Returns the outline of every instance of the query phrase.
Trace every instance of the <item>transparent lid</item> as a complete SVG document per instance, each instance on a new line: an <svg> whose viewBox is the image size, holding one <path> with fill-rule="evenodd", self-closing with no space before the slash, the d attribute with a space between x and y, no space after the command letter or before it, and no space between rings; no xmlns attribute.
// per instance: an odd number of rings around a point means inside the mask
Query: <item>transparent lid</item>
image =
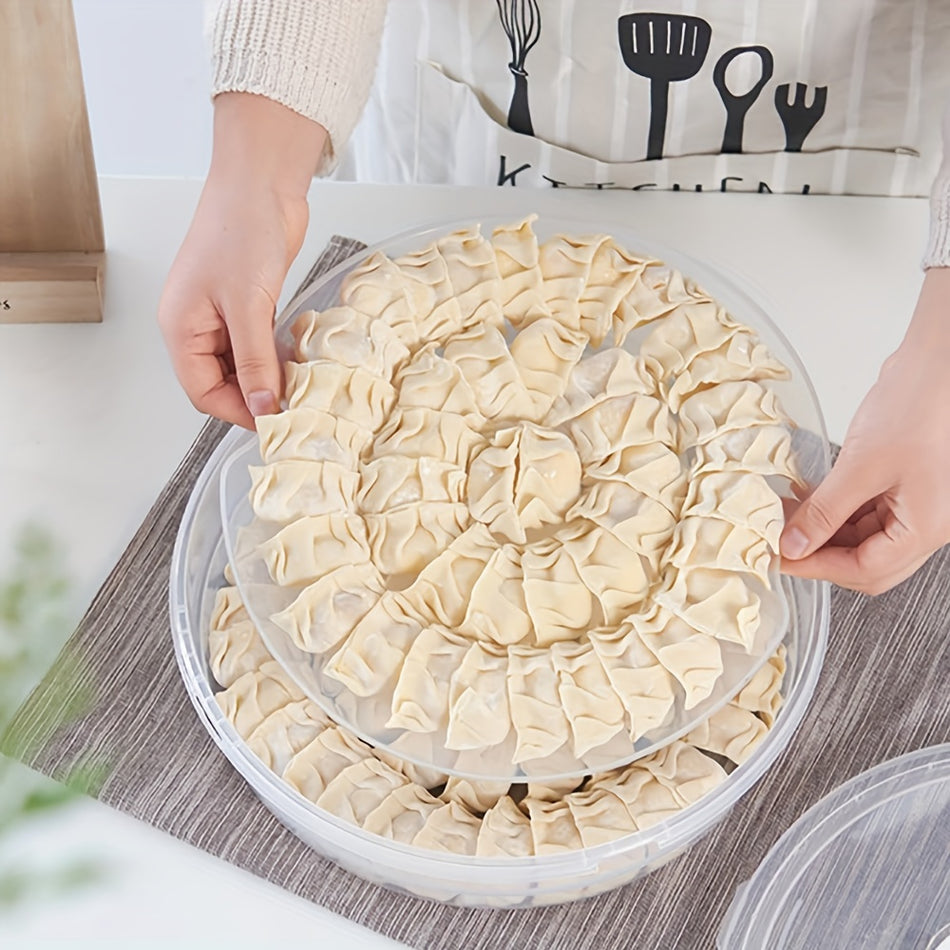
<svg viewBox="0 0 950 950"><path fill-rule="evenodd" d="M256 439L249 433L222 467L220 486L222 523L230 562L248 610L269 649L303 691L337 721L367 741L415 763L475 779L512 782L564 778L619 767L677 739L729 701L767 662L789 631L790 613L780 584L757 585L762 621L749 648L721 639L723 670L710 696L687 708L687 694L677 682L675 702L657 726L635 738L621 730L604 744L575 756L569 741L547 757L515 762L515 731L493 745L455 751L447 747L446 726L428 733L387 727L392 714L393 680L369 696L357 696L323 670L333 653L307 652L271 617L287 609L301 590L281 588L273 582L260 547L280 526L255 519L248 497L251 484L248 467L261 464ZM827 440L814 391L797 355L756 303L732 282L711 269L612 227L613 238L625 247L664 261L698 282L740 321L752 327L778 358L792 369L792 381L777 381L772 385L798 427L793 433L793 445L803 478L817 482L829 468ZM339 290L344 276L376 249L392 257L421 249L432 239L473 222L455 222L402 235L367 250L316 281L292 302L278 323L278 342L286 349L290 344L289 328L298 314L309 309L324 310L339 303ZM542 241L558 233L584 234L598 231L596 223L547 218L535 222L535 232ZM643 334L635 330L623 345L637 353ZM483 234L494 225L510 221L483 221Z"/></svg>
<svg viewBox="0 0 950 950"><path fill-rule="evenodd" d="M751 879L740 888L719 931L718 950L823 950L829 946L924 950L950 947L950 743L917 751L883 763L849 780L805 813L775 844Z"/></svg>

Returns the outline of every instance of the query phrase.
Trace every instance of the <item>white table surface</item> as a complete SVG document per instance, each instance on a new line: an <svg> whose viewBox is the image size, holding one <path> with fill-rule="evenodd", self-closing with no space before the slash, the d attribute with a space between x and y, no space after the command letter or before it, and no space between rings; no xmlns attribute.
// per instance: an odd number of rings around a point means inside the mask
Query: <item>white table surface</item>
<svg viewBox="0 0 950 950"><path fill-rule="evenodd" d="M108 248L105 321L100 325L0 326L0 498L0 572L7 563L16 526L30 520L48 526L65 549L75 585L75 620L97 590L203 423L174 380L154 318L163 280L192 214L201 187L197 181L106 178L101 183ZM294 288L332 232L374 242L396 232L433 221L493 214L553 213L598 218L605 230L622 223L695 257L724 265L735 274L749 277L769 300L772 316L797 349L815 384L832 439L842 440L850 418L884 358L898 343L913 307L921 278L919 264L928 218L924 200L670 193L376 186L315 182L311 194L311 225L303 250L286 283ZM124 947L273 945L370 948L394 944L94 802L85 802L51 821L21 830L14 840L0 843L0 856L22 855L46 862L71 854L96 854L114 869L108 881L82 895L0 916L0 947L102 946L107 939Z"/></svg>

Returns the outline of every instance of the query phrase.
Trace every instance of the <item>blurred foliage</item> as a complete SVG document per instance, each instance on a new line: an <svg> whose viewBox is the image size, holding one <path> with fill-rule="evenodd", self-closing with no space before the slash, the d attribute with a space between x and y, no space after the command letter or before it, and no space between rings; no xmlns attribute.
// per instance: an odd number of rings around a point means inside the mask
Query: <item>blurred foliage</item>
<svg viewBox="0 0 950 950"><path fill-rule="evenodd" d="M78 688L80 667L78 660L65 652L60 656L54 683L43 682L51 702L44 705L50 712L40 723L33 719L28 735L15 735L8 727L16 711L55 659L71 626L71 585L64 566L64 556L49 533L35 526L26 526L16 536L12 564L7 575L0 578L0 732L3 747L24 759L47 743L62 725L75 720L90 710L93 699L90 688ZM77 861L58 867L36 869L18 866L4 852L4 841L25 824L68 807L80 793L95 794L108 775L105 766L85 761L73 764L60 784L31 771L0 755L0 909L13 907L28 899L49 897L73 890L100 878L103 870L95 861Z"/></svg>

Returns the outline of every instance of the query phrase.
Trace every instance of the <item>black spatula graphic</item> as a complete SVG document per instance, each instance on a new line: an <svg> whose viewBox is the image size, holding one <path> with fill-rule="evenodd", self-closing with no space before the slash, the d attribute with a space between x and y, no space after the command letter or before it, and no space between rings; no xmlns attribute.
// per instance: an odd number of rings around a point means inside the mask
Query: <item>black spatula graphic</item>
<svg viewBox="0 0 950 950"><path fill-rule="evenodd" d="M634 73L651 81L651 112L648 139L647 159L659 159L663 155L670 83L687 80L694 77L702 66L709 48L711 28L708 22L699 17L653 13L635 13L621 16L618 20L619 45L626 66Z"/></svg>

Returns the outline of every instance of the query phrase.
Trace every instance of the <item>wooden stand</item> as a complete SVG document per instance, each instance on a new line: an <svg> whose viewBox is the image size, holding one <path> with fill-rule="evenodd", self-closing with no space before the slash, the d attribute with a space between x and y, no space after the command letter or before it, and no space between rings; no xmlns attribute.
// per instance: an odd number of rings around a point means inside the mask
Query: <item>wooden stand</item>
<svg viewBox="0 0 950 950"><path fill-rule="evenodd" d="M102 218L71 0L0 0L0 255L0 324L32 322L93 322L102 320L102 288L105 258Z"/></svg>

